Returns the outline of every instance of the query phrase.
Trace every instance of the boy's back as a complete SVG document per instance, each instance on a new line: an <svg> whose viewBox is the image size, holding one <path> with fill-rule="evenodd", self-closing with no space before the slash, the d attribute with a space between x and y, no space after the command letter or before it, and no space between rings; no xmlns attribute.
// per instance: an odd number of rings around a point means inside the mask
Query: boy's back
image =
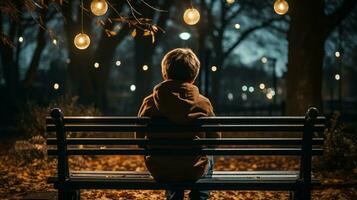
<svg viewBox="0 0 357 200"><path fill-rule="evenodd" d="M187 124L200 117L209 116L213 116L214 115L212 107L208 99L199 94L199 90L195 85L185 82L172 80L168 80L161 83L154 88L153 94L144 99L143 103L139 112L139 116L159 117L163 117L168 119L175 124ZM207 167L207 156L145 156L145 163L152 175L156 180L168 182L187 181L195 181L203 175ZM160 138L177 139L187 139L202 138L206 137L206 133L173 133L148 133L147 136L150 139ZM209 137L218 137L213 132ZM192 147L181 147L175 147L180 149Z"/></svg>
<svg viewBox="0 0 357 200"><path fill-rule="evenodd" d="M200 117L210 116L214 116L213 109L209 100L200 94L198 88L193 84L199 72L200 62L194 53L189 49L178 48L167 53L164 57L161 64L163 77L164 81L155 87L152 94L145 98L138 114L141 117L142 116L166 118L174 124L187 124ZM193 156L145 156L145 162L148 169L156 180L168 182L189 181L195 181L201 177L207 169L208 161L207 156ZM150 139L164 138L171 139L189 139L209 137L220 137L219 133L178 133L173 132L171 133L156 133L138 134L137 137L147 137ZM180 149L187 148L192 148L192 146L178 146L174 147ZM164 146L152 146L147 148L161 148Z"/></svg>

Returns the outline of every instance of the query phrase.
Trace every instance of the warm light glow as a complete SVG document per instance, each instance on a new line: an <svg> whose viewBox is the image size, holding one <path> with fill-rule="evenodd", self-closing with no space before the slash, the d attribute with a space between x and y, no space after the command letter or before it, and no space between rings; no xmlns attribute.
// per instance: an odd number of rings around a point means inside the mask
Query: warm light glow
<svg viewBox="0 0 357 200"><path fill-rule="evenodd" d="M228 100L231 101L233 100L234 96L232 93L228 93L227 96Z"/></svg>
<svg viewBox="0 0 357 200"><path fill-rule="evenodd" d="M266 95L267 99L271 100L273 97L272 93L267 93Z"/></svg>
<svg viewBox="0 0 357 200"><path fill-rule="evenodd" d="M90 39L88 35L84 33L80 33L76 35L74 39L74 43L77 48L81 50L88 48L88 47L90 44Z"/></svg>
<svg viewBox="0 0 357 200"><path fill-rule="evenodd" d="M149 67L147 66L149 65L143 65L142 69L145 71L147 71Z"/></svg>
<svg viewBox="0 0 357 200"><path fill-rule="evenodd" d="M340 80L340 78L341 78L339 74L335 74L335 80Z"/></svg>
<svg viewBox="0 0 357 200"><path fill-rule="evenodd" d="M194 25L198 23L200 19L200 14L198 10L194 8L188 8L184 13L183 18L185 23L189 25Z"/></svg>
<svg viewBox="0 0 357 200"><path fill-rule="evenodd" d="M18 39L18 40L21 44L24 40L24 39L21 35Z"/></svg>
<svg viewBox="0 0 357 200"><path fill-rule="evenodd" d="M211 69L212 72L216 72L218 68L216 67L218 66L212 66Z"/></svg>
<svg viewBox="0 0 357 200"><path fill-rule="evenodd" d="M108 5L106 1L104 0L93 0L90 5L91 11L94 15L99 16L105 15L108 9Z"/></svg>
<svg viewBox="0 0 357 200"><path fill-rule="evenodd" d="M58 90L60 86L59 85L58 83L54 83L53 88L54 90Z"/></svg>
<svg viewBox="0 0 357 200"><path fill-rule="evenodd" d="M242 100L245 101L247 100L247 94L246 93L242 93L241 96Z"/></svg>
<svg viewBox="0 0 357 200"><path fill-rule="evenodd" d="M247 91L248 89L249 88L245 85L242 86L242 91Z"/></svg>
<svg viewBox="0 0 357 200"><path fill-rule="evenodd" d="M117 60L115 64L117 65L115 66L120 66L121 65L121 61Z"/></svg>
<svg viewBox="0 0 357 200"><path fill-rule="evenodd" d="M136 87L133 83L130 87L130 89L133 93L136 89Z"/></svg>
<svg viewBox="0 0 357 200"><path fill-rule="evenodd" d="M225 1L229 4L232 4L236 1L234 0L227 0Z"/></svg>
<svg viewBox="0 0 357 200"><path fill-rule="evenodd" d="M277 14L282 15L286 14L288 11L289 7L288 3L284 0L276 0L274 4L274 10Z"/></svg>
<svg viewBox="0 0 357 200"><path fill-rule="evenodd" d="M53 39L52 42L54 45L57 45L57 40L55 39Z"/></svg>
<svg viewBox="0 0 357 200"><path fill-rule="evenodd" d="M263 56L261 59L261 62L265 64L269 61L268 60L267 58Z"/></svg>
<svg viewBox="0 0 357 200"><path fill-rule="evenodd" d="M265 84L264 83L260 83L259 87L261 90L265 89Z"/></svg>
<svg viewBox="0 0 357 200"><path fill-rule="evenodd" d="M236 23L234 27L235 27L235 29L239 30L241 26L239 25L241 24Z"/></svg>
<svg viewBox="0 0 357 200"><path fill-rule="evenodd" d="M250 93L253 93L254 91L254 87L252 86L250 86L248 90L249 90Z"/></svg>
<svg viewBox="0 0 357 200"><path fill-rule="evenodd" d="M335 52L335 57L338 58L341 56L341 53L338 51Z"/></svg>
<svg viewBox="0 0 357 200"><path fill-rule="evenodd" d="M180 39L185 40L186 40L190 39L191 35L191 34L187 32L183 32L179 34Z"/></svg>
<svg viewBox="0 0 357 200"><path fill-rule="evenodd" d="M100 66L98 62L95 62L94 65L95 68L99 68Z"/></svg>

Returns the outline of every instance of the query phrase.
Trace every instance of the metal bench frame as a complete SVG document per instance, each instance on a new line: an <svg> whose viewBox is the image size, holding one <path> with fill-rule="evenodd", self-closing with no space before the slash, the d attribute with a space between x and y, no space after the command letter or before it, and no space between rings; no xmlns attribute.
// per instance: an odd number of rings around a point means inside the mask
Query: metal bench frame
<svg viewBox="0 0 357 200"><path fill-rule="evenodd" d="M174 125L166 120L143 117L76 117L64 116L60 109L56 108L51 111L51 117L46 118L47 132L56 132L56 138L47 138L47 145L54 145L57 149L49 149L47 154L57 156L58 162L57 175L48 179L48 183L53 183L58 190L58 199L80 199L80 189L197 189L220 190L287 190L293 193L292 198L301 199L311 199L311 187L320 183L316 178L312 179L311 168L312 155L322 155L323 138L313 138L314 132L322 132L325 128L325 117L318 116L318 110L314 108L309 108L305 116L292 116L236 117L206 117L198 119L189 125ZM255 171L239 172L215 171L210 178L204 177L195 183L158 183L153 180L148 172L69 171L68 156L73 155L155 155L163 155L280 155L291 155L300 156L300 171ZM288 137L280 138L209 138L189 140L172 140L164 139L150 140L142 138L67 138L67 132L187 132L197 132L242 132L302 132L302 138L292 138ZM202 148L187 149L179 152L173 149L117 148L69 148L68 145L81 145L154 145L166 144L173 145L201 145ZM260 148L243 147L239 148L213 148L206 145L283 145L296 147Z"/></svg>

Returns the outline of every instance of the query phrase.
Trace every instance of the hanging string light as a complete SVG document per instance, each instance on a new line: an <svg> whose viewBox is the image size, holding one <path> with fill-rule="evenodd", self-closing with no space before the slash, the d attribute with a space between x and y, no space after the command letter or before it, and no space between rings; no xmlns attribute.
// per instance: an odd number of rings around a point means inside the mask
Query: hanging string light
<svg viewBox="0 0 357 200"><path fill-rule="evenodd" d="M185 10L183 17L184 22L189 25L194 25L198 23L200 19L200 14L198 10L193 7L192 2L191 0L191 7Z"/></svg>
<svg viewBox="0 0 357 200"><path fill-rule="evenodd" d="M289 8L289 4L284 0L276 0L274 4L274 10L277 14L282 15L286 14L288 12Z"/></svg>
<svg viewBox="0 0 357 200"><path fill-rule="evenodd" d="M106 0L93 0L91 3L91 7L90 5L91 11L94 15L99 16L105 15L108 9L108 2L107 4Z"/></svg>
<svg viewBox="0 0 357 200"><path fill-rule="evenodd" d="M81 50L88 48L88 47L90 44L90 39L88 35L83 32L83 4L83 0L81 0L81 7L82 5L81 14L81 33L77 34L74 39L74 44L76 47L77 48Z"/></svg>

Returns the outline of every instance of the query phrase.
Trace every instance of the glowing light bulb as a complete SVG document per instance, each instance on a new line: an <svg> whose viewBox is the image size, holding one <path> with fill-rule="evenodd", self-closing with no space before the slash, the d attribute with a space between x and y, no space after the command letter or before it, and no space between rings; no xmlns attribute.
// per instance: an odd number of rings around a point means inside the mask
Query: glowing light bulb
<svg viewBox="0 0 357 200"><path fill-rule="evenodd" d="M238 24L235 24L234 28L235 26L235 29L239 30L241 26L239 25L241 24L236 23Z"/></svg>
<svg viewBox="0 0 357 200"><path fill-rule="evenodd" d="M90 5L91 11L94 15L99 16L105 15L108 9L108 5L106 1L107 0L93 0Z"/></svg>
<svg viewBox="0 0 357 200"><path fill-rule="evenodd" d="M183 18L185 23L189 25L194 25L198 23L200 19L200 14L198 10L194 8L188 8L184 13Z"/></svg>
<svg viewBox="0 0 357 200"><path fill-rule="evenodd" d="M57 45L57 40L55 39L53 39L52 42L54 45Z"/></svg>
<svg viewBox="0 0 357 200"><path fill-rule="evenodd" d="M76 35L74 39L74 43L77 48L81 50L88 48L88 47L90 44L90 39L88 35L84 33L80 33Z"/></svg>
<svg viewBox="0 0 357 200"><path fill-rule="evenodd" d="M245 85L242 86L242 91L247 91L248 87Z"/></svg>
<svg viewBox="0 0 357 200"><path fill-rule="evenodd" d="M276 0L274 4L274 10L277 14L282 15L286 14L288 11L289 7L288 3L284 0Z"/></svg>
<svg viewBox="0 0 357 200"><path fill-rule="evenodd" d="M217 66L212 66L211 69L212 72L216 72L217 70Z"/></svg>
<svg viewBox="0 0 357 200"><path fill-rule="evenodd" d="M121 61L117 60L115 64L117 65L115 66L120 66L121 65Z"/></svg>
<svg viewBox="0 0 357 200"><path fill-rule="evenodd" d="M142 69L145 71L147 71L149 67L147 66L149 65L143 65Z"/></svg>
<svg viewBox="0 0 357 200"><path fill-rule="evenodd" d="M18 39L18 40L21 44L24 40L24 39L21 35Z"/></svg>
<svg viewBox="0 0 357 200"><path fill-rule="evenodd" d="M250 93L253 93L254 91L254 87L252 86L250 86L248 90L249 90Z"/></svg>
<svg viewBox="0 0 357 200"><path fill-rule="evenodd" d="M236 0L226 0L227 4L233 4L235 1Z"/></svg>
<svg viewBox="0 0 357 200"><path fill-rule="evenodd" d="M232 93L228 93L227 96L228 100L231 101L234 99L234 95Z"/></svg>

